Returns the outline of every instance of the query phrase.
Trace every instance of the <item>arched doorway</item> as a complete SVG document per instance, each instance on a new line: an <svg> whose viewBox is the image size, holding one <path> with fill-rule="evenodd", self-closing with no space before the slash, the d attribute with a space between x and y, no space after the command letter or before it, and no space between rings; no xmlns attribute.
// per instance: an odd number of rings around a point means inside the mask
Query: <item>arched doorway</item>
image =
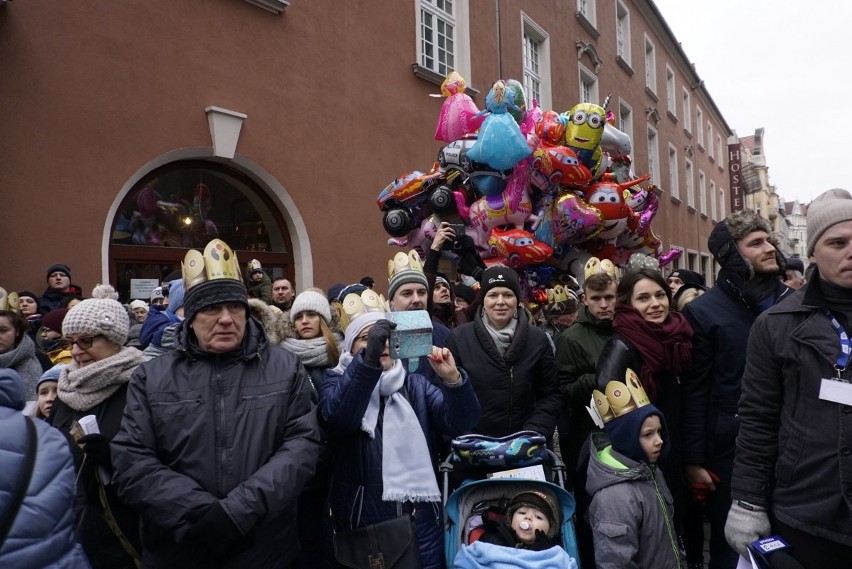
<svg viewBox="0 0 852 569"><path fill-rule="evenodd" d="M171 272L178 271L187 249L202 249L210 239L218 237L227 242L236 252L243 269L250 258L259 260L270 277L285 276L293 282L294 276L293 248L286 224L279 210L264 190L251 177L225 163L201 159L186 159L166 163L143 175L130 189L120 203L112 221L109 251L109 277L123 298L144 298L153 281L162 282Z"/></svg>

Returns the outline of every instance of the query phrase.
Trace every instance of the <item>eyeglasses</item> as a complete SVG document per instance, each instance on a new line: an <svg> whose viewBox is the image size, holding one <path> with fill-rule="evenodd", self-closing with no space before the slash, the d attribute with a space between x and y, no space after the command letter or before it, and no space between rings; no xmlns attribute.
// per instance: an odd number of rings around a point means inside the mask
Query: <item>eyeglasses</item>
<svg viewBox="0 0 852 569"><path fill-rule="evenodd" d="M64 348L69 349L76 344L81 350L87 350L91 348L96 338L100 337L99 335L97 336L85 336L81 337L76 340L73 340L69 338L62 338L60 341L60 345Z"/></svg>

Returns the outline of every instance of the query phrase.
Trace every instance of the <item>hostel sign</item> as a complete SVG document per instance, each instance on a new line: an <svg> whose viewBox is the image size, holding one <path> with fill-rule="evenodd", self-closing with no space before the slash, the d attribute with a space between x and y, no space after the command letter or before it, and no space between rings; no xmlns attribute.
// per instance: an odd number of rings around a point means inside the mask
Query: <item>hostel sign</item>
<svg viewBox="0 0 852 569"><path fill-rule="evenodd" d="M740 211L744 209L744 184L742 175L741 154L741 144L739 142L728 145L729 183L730 181L730 196L731 212Z"/></svg>

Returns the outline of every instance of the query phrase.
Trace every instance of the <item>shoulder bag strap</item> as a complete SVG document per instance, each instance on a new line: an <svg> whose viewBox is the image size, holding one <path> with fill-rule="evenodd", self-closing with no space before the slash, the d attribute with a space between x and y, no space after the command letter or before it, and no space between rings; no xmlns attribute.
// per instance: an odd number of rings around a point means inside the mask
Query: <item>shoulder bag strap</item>
<svg viewBox="0 0 852 569"><path fill-rule="evenodd" d="M37 450L37 435L35 426L29 417L23 416L26 423L26 443L24 461L9 505L9 509L0 521L0 548L1 550L12 526L24 499L31 480L36 458Z"/></svg>

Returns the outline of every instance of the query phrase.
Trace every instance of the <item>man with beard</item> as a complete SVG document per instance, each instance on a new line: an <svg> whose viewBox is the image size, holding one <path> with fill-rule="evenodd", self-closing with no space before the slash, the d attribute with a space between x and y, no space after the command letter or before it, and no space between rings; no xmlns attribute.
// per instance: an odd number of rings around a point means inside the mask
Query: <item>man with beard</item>
<svg viewBox="0 0 852 569"><path fill-rule="evenodd" d="M694 331L691 370L683 376L683 458L687 483L692 489L694 502L706 502L706 513L710 521L710 569L733 569L737 564L737 555L724 540L724 526L730 504L730 485L733 467L736 436L739 428L738 404L750 330L757 317L792 291L779 280L784 268L784 258L778 250L768 222L749 209L732 214L715 227L708 239L708 247L721 267L716 286L689 304L683 311ZM689 567L703 566L703 539L699 512L686 519L695 519L695 526L687 523L686 536Z"/></svg>

